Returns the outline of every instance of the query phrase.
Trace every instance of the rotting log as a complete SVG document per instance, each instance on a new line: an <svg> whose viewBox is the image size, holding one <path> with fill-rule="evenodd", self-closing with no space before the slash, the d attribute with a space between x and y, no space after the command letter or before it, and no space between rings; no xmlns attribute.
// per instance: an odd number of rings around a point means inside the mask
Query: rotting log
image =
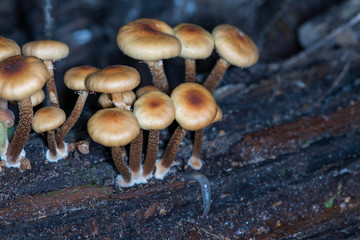
<svg viewBox="0 0 360 240"><path fill-rule="evenodd" d="M346 107L326 115L301 118L294 122L284 124L267 128L263 130L251 133L245 135L243 141L235 146L233 151L240 152L245 164L263 161L266 159L274 159L281 155L296 151L307 146L312 143L325 137L338 136L360 128L360 103L356 103L355 105Z"/></svg>

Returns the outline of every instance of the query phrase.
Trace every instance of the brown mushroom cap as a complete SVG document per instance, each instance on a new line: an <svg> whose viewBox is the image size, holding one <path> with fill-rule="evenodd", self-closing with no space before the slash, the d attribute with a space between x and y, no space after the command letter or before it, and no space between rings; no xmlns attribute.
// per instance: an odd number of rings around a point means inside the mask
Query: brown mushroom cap
<svg viewBox="0 0 360 240"><path fill-rule="evenodd" d="M48 72L46 67L44 63L39 59L35 57L29 57L25 58L20 55L10 57L0 63L0 97L9 100L21 100L26 98L30 96L43 87L48 77Z"/></svg>
<svg viewBox="0 0 360 240"><path fill-rule="evenodd" d="M88 91L88 89L85 84L85 80L92 74L99 71L100 69L91 66L85 65L81 66L74 67L70 69L65 73L64 78L64 82L65 84L68 88L73 90Z"/></svg>
<svg viewBox="0 0 360 240"><path fill-rule="evenodd" d="M152 129L159 130L163 129L169 126L173 121L175 117L175 108L170 97L164 93L157 91L152 91L143 95L137 99L134 105L134 113L136 116L142 129L148 130Z"/></svg>
<svg viewBox="0 0 360 240"><path fill-rule="evenodd" d="M100 104L102 108L110 108L114 107L114 105L111 98L111 94L105 93L101 93L98 99L98 103Z"/></svg>
<svg viewBox="0 0 360 240"><path fill-rule="evenodd" d="M129 143L139 135L140 129L138 121L133 113L129 111L124 110L117 108L109 108L100 110L93 115L89 120L87 126L90 137L96 142L105 146L110 147L114 147L127 145Z"/></svg>
<svg viewBox="0 0 360 240"><path fill-rule="evenodd" d="M222 120L223 114L221 109L218 105L217 107L217 110L215 118L213 119L213 123L217 122Z"/></svg>
<svg viewBox="0 0 360 240"><path fill-rule="evenodd" d="M69 52L69 47L65 43L53 40L37 40L39 41L34 41L26 43L22 48L22 52L24 56L35 56L43 60L50 60L54 61L59 60L68 56Z"/></svg>
<svg viewBox="0 0 360 240"><path fill-rule="evenodd" d="M0 36L0 61L1 61L9 57L22 54L21 53L21 51L19 45L14 41L10 39Z"/></svg>
<svg viewBox="0 0 360 240"><path fill-rule="evenodd" d="M39 90L35 92L35 93L30 96L32 105L33 107L38 105L43 102L45 98L45 94L43 90L41 89L39 89Z"/></svg>
<svg viewBox="0 0 360 240"><path fill-rule="evenodd" d="M138 86L140 82L140 75L136 69L128 66L120 65L114 65L108 67L89 76L86 80L86 84L87 88L91 91L107 93L113 93L122 92L126 91L131 90Z"/></svg>
<svg viewBox="0 0 360 240"><path fill-rule="evenodd" d="M148 92L153 91L161 91L156 87L151 85L147 85L137 89L136 94L137 97L139 97Z"/></svg>
<svg viewBox="0 0 360 240"><path fill-rule="evenodd" d="M210 92L205 88L199 84L195 83L183 83L174 89L171 95L176 111L176 120L184 129L191 130L196 130L201 129L211 124L216 115L217 105L215 100Z"/></svg>
<svg viewBox="0 0 360 240"><path fill-rule="evenodd" d="M31 103L33 107L37 106L38 105L44 101L45 97L45 92L41 89L40 89L34 93L30 96ZM16 101L8 101L11 103L16 106L18 105Z"/></svg>
<svg viewBox="0 0 360 240"><path fill-rule="evenodd" d="M55 129L60 126L64 123L66 119L66 115L64 111L58 107L54 107L50 106L51 107L44 107L38 110L34 115L32 123L32 127L35 132L40 133L49 131Z"/></svg>
<svg viewBox="0 0 360 240"><path fill-rule="evenodd" d="M174 31L175 35L180 41L182 45L182 48L179 56L184 58L191 59L204 59L210 56L214 48L214 41L212 35L207 31L201 27L193 24L187 23L183 23L174 27Z"/></svg>
<svg viewBox="0 0 360 240"><path fill-rule="evenodd" d="M127 55L135 59L149 61L172 58L178 56L181 50L181 44L175 36L172 28L164 22L156 19L149 19L145 18L143 19L139 19L129 23L120 28L117 37L117 43L120 49Z"/></svg>
<svg viewBox="0 0 360 240"><path fill-rule="evenodd" d="M237 28L231 25L223 24L216 27L212 32L216 48L219 55L225 59L233 65L240 67L248 67L256 63L259 57L257 48L254 42L243 32Z"/></svg>

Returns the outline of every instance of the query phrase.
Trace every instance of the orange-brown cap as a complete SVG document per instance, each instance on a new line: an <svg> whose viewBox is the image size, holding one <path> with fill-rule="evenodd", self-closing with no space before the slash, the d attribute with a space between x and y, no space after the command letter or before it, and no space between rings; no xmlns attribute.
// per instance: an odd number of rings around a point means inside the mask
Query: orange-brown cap
<svg viewBox="0 0 360 240"><path fill-rule="evenodd" d="M67 87L73 90L78 91L88 91L88 89L85 84L85 80L92 74L99 71L101 69L87 65L84 65L80 66L74 67L68 70L67 71L64 76L64 82Z"/></svg>
<svg viewBox="0 0 360 240"><path fill-rule="evenodd" d="M43 102L45 98L45 94L43 90L41 89L39 89L39 90L35 92L35 93L30 96L32 105L33 107L38 105Z"/></svg>
<svg viewBox="0 0 360 240"><path fill-rule="evenodd" d="M105 93L101 93L98 99L98 103L100 104L102 108L110 108L114 107L114 105L112 101L111 94Z"/></svg>
<svg viewBox="0 0 360 240"><path fill-rule="evenodd" d="M48 77L48 72L45 64L39 59L35 57L29 57L25 58L20 55L15 55L17 56L10 57L1 62L0 63L0 97L9 100L21 100L29 97L37 91L43 87Z"/></svg>
<svg viewBox="0 0 360 240"><path fill-rule="evenodd" d="M171 95L176 111L176 120L184 129L191 130L196 130L201 129L211 124L216 115L217 105L215 100L210 92L205 88L199 84L195 83L183 83L174 89Z"/></svg>
<svg viewBox="0 0 360 240"><path fill-rule="evenodd" d="M213 119L213 123L217 122L222 120L223 114L221 109L218 105L217 107L217 110L215 118Z"/></svg>
<svg viewBox="0 0 360 240"><path fill-rule="evenodd" d="M138 89L137 88L136 95L138 97L139 97L148 92L153 91L160 91L157 87L150 85L146 85L148 86L144 86Z"/></svg>
<svg viewBox="0 0 360 240"><path fill-rule="evenodd" d="M87 88L91 91L106 93L116 93L131 90L138 86L140 82L140 75L136 69L128 66L120 65L113 65L108 67L89 76L86 80L86 84Z"/></svg>
<svg viewBox="0 0 360 240"><path fill-rule="evenodd" d="M43 60L49 60L54 61L59 60L68 56L69 52L69 47L64 43L59 41L51 40L37 40L39 41L34 41L26 43L22 48L22 52L24 56L35 56Z"/></svg>
<svg viewBox="0 0 360 240"><path fill-rule="evenodd" d="M64 111L61 109L57 107L49 106L51 107L44 107L38 110L34 115L32 123L32 127L35 132L40 133L45 132L56 129L56 128L60 126L64 123L66 119L66 115Z"/></svg>
<svg viewBox="0 0 360 240"><path fill-rule="evenodd" d="M21 53L21 51L19 45L14 41L10 39L0 36L0 61L1 61L9 57L22 54Z"/></svg>
<svg viewBox="0 0 360 240"><path fill-rule="evenodd" d="M117 108L108 108L97 111L89 120L87 126L88 132L91 138L96 142L105 146L110 147L114 147L127 145L129 143L139 135L140 131L139 124L134 114L130 111L124 110Z"/></svg>
<svg viewBox="0 0 360 240"><path fill-rule="evenodd" d="M38 105L44 101L45 97L45 92L41 89L40 89L34 93L30 96L31 103L33 107L37 106ZM10 101L13 105L17 106L18 105L16 101Z"/></svg>
<svg viewBox="0 0 360 240"><path fill-rule="evenodd" d="M132 22L128 23L119 29L117 37L117 43L120 49L127 55L135 59L148 61L172 58L178 56L181 50L181 44L175 36L172 28L164 22L156 19L149 19L145 18L143 19L139 19Z"/></svg>
<svg viewBox="0 0 360 240"><path fill-rule="evenodd" d="M248 67L256 63L259 57L257 48L254 42L243 32L237 28L231 25L223 24L216 27L212 32L216 48L219 55L233 65L240 67Z"/></svg>
<svg viewBox="0 0 360 240"><path fill-rule="evenodd" d="M138 120L141 128L147 130L153 129L157 130L161 130L167 127L172 123L175 118L175 108L170 97L164 93L160 91L152 91L145 94L138 98L134 104L134 113Z"/></svg>
<svg viewBox="0 0 360 240"><path fill-rule="evenodd" d="M187 23L183 23L174 27L174 32L176 37L180 40L182 47L181 52L179 56L184 58L191 59L204 59L210 56L214 48L214 43L213 36L207 31L201 27L193 24Z"/></svg>

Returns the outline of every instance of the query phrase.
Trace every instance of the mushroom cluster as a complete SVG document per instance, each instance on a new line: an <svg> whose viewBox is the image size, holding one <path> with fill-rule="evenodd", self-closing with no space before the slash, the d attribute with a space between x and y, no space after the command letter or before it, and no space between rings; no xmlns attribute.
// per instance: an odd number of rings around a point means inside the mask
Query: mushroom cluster
<svg viewBox="0 0 360 240"><path fill-rule="evenodd" d="M146 63L152 75L154 86L146 86L138 87L141 82L140 74L136 69L125 65L114 65L99 69L88 65L74 67L65 72L64 83L68 88L77 92L78 98L71 113L68 117L60 107L54 77L53 62L66 57L70 51L65 43L51 40L32 41L23 46L21 55L20 47L12 40L0 37L0 151L1 157L9 167L19 167L25 156L24 147L32 126L34 132L46 134L48 149L46 157L49 162L55 162L66 157L69 151L77 150L84 154L89 153L89 143L83 140L76 143L67 143L63 140L79 118L90 92L99 93L98 101L101 107L88 121L87 128L90 137L93 141L106 147L110 147L114 164L119 173L116 179L118 186L125 187L147 182L150 178L163 179L169 171L178 151L180 144L188 131L195 131L193 153L186 164L197 170L203 166L200 156L202 145L203 129L222 118L222 112L211 93L218 85L229 66L248 67L256 63L258 59L258 51L252 40L244 33L236 27L226 24L218 26L213 30L212 34L201 27L190 23L182 23L172 28L161 20L144 18L126 24L119 29L116 41L121 51L130 57ZM163 60L181 56L185 63L185 82L172 89L173 83L168 81L164 69ZM207 79L201 85L196 78L196 59L207 59L212 53L215 47L220 57ZM14 115L7 107L8 101L16 101L19 107L19 122L10 143L7 138L7 129L14 124ZM158 156L160 132L169 127L176 120L177 125L160 157ZM50 105L41 108L33 115L33 106L42 102L45 96L42 89L45 84ZM130 145L128 154L127 150L126 145Z"/></svg>

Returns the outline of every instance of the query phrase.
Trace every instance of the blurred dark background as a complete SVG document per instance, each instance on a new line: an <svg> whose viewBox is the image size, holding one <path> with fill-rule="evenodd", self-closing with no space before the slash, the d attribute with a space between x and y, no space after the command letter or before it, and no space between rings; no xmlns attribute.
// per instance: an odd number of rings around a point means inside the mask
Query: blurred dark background
<svg viewBox="0 0 360 240"><path fill-rule="evenodd" d="M118 48L116 42L116 37L118 29L127 22L140 18L156 18L164 21L171 26L184 22L188 22L200 25L211 32L216 25L224 23L233 24L247 33L257 44L261 53L260 62L264 63L281 60L293 55L301 50L297 35L298 27L307 20L325 11L341 1L337 0L304 0L300 1L284 0L165 0L152 1L130 0L79 0L75 1L45 0L0 0L0 35L14 40L21 46L29 41L48 38L65 42L70 47L70 53L68 57L56 63L55 75L57 82L61 105L66 110L72 108L76 95L62 84L64 72L71 67L87 64L101 68L114 64L123 64L133 66L138 69L142 76L142 85L150 83L150 76L146 65L125 56ZM168 77L176 83L182 80L184 65L182 59L177 58L165 61ZM205 75L210 71L217 58L215 50L213 55L207 60L198 61L198 72Z"/></svg>

